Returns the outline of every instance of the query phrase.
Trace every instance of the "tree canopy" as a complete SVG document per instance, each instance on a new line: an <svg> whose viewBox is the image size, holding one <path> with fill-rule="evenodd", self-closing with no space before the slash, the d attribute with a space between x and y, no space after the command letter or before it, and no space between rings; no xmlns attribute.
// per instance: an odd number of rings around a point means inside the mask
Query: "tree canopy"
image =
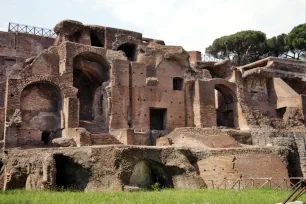
<svg viewBox="0 0 306 204"><path fill-rule="evenodd" d="M242 31L228 36L224 36L215 40L212 45L207 48L206 52L212 55L217 58L221 58L224 59L228 57L232 58L235 64L240 65L251 61L258 60L264 51L265 48L266 36L262 31L255 31L249 30L247 31Z"/></svg>
<svg viewBox="0 0 306 204"><path fill-rule="evenodd" d="M287 47L286 49L285 41L287 36L286 34L283 34L267 39L266 44L265 53L267 56L271 56L278 57L288 51Z"/></svg>
<svg viewBox="0 0 306 204"><path fill-rule="evenodd" d="M298 59L304 58L306 51L306 24L302 24L297 26L288 34L281 34L277 36L267 39L266 34L260 31L249 30L245 31L238 32L234 34L226 36L221 37L214 40L212 44L206 49L206 53L220 59L224 59L228 57L232 60L233 64L238 65L242 65L253 62L258 60L269 56L289 58Z"/></svg>
<svg viewBox="0 0 306 204"><path fill-rule="evenodd" d="M296 26L288 35L285 40L285 45L286 49L290 51L293 54L288 53L290 54L286 56L296 59L300 59L301 54L303 54L306 50L306 24L303 24Z"/></svg>

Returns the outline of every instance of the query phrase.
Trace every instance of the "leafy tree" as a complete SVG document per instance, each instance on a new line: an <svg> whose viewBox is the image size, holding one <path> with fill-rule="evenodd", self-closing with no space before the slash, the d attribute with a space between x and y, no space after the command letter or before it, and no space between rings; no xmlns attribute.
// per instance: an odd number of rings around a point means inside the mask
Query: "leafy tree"
<svg viewBox="0 0 306 204"><path fill-rule="evenodd" d="M285 45L287 35L286 34L282 34L275 37L273 37L267 40L266 43L265 53L267 56L271 56L278 57L282 55L287 52L288 52L288 49L286 47L286 43Z"/></svg>
<svg viewBox="0 0 306 204"><path fill-rule="evenodd" d="M288 35L286 38L286 49L290 51L286 54L284 54L288 57L299 60L302 54L304 54L306 50L306 24L303 24L296 26Z"/></svg>
<svg viewBox="0 0 306 204"><path fill-rule="evenodd" d="M265 33L258 31L249 30L247 31L242 31L228 36L224 36L215 40L212 45L206 48L206 53L212 55L217 58L221 58L224 59L228 57L232 58L233 64L240 65L246 64L260 59L263 55L265 53L266 37Z"/></svg>
<svg viewBox="0 0 306 204"><path fill-rule="evenodd" d="M269 56L290 58L300 60L306 60L306 24L302 24L297 26L287 35L283 34L267 39L265 34L260 31L255 31L251 30L238 32L234 34L228 36L224 36L214 40L213 44L206 48L206 53L218 58L224 59L230 57L234 65L241 65L253 62L258 60Z"/></svg>

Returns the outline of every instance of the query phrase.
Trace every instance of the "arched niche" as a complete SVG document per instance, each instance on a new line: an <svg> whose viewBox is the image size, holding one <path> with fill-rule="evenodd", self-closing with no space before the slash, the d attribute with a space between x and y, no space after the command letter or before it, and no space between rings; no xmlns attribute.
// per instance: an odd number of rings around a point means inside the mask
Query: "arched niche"
<svg viewBox="0 0 306 204"><path fill-rule="evenodd" d="M61 136L61 121L62 99L61 93L59 88L55 85L44 81L33 83L28 85L22 90L20 98L20 107L22 122L17 139L19 144L24 144L35 145L39 144L50 145L53 138Z"/></svg>
<svg viewBox="0 0 306 204"><path fill-rule="evenodd" d="M141 160L136 163L133 170L132 174L130 177L129 181L129 185L134 186L136 186L145 189L153 189L156 185L161 188L172 188L174 187L173 180L173 176L180 175L185 174L185 170L175 166L168 167L161 163L153 160L147 159L143 160Z"/></svg>
<svg viewBox="0 0 306 204"><path fill-rule="evenodd" d="M109 71L110 67L106 60L101 56L97 54L86 52L88 53L83 53L75 57L73 63L73 86L79 90L77 96L79 100L80 104L79 109L79 119L83 121L92 121L100 114L96 110L97 110L96 106L98 106L101 102L95 95L103 92L101 92L97 92L97 89L102 87L103 82L109 81ZM100 98L107 98L105 91L103 96L100 96ZM104 112L100 110L100 113L103 113Z"/></svg>

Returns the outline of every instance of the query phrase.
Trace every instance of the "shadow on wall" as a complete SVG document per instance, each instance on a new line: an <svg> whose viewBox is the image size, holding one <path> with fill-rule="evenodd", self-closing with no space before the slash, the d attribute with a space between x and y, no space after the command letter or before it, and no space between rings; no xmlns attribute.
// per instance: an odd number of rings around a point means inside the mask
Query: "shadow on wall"
<svg viewBox="0 0 306 204"><path fill-rule="evenodd" d="M0 190L3 190L4 184L4 166L3 162L0 161Z"/></svg>
<svg viewBox="0 0 306 204"><path fill-rule="evenodd" d="M67 156L61 155L62 154L58 155L54 155L54 159L56 163L56 187L60 189L79 190L84 191L89 181L89 177L91 176L91 171L89 168L85 168L81 165L73 161L73 159Z"/></svg>
<svg viewBox="0 0 306 204"><path fill-rule="evenodd" d="M288 176L291 177L303 177L303 175L301 167L300 158L297 149L293 147L294 151L289 151L288 160L289 162L287 168L288 172Z"/></svg>
<svg viewBox="0 0 306 204"><path fill-rule="evenodd" d="M167 167L161 163L153 161L154 160L140 160L134 167L133 172L130 178L129 185L132 186L136 186L145 189L153 189L156 184L161 188L173 188L173 183L172 176L174 175L178 175L182 174L186 171L177 167Z"/></svg>

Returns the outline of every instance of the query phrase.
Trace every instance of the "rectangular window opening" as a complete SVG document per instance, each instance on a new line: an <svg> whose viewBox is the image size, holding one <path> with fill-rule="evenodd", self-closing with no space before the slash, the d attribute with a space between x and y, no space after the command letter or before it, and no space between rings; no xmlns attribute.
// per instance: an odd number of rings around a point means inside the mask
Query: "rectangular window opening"
<svg viewBox="0 0 306 204"><path fill-rule="evenodd" d="M51 135L50 132L43 132L42 134L41 141L45 142L44 143L44 145L49 145L50 143L50 138L51 140L50 135Z"/></svg>
<svg viewBox="0 0 306 204"><path fill-rule="evenodd" d="M173 78L173 90L183 90L183 79L178 77L174 77L176 78Z"/></svg>

